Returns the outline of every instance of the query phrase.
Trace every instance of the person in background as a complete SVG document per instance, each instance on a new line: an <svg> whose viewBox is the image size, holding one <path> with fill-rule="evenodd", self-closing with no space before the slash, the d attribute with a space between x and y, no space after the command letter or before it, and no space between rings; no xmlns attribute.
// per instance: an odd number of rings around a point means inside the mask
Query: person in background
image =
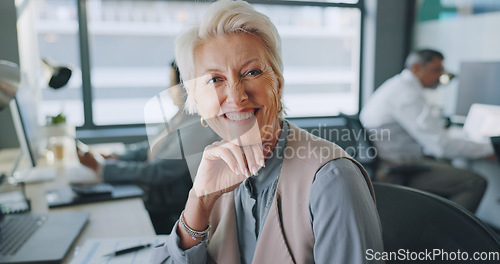
<svg viewBox="0 0 500 264"><path fill-rule="evenodd" d="M268 17L258 12L247 2L222 0L211 4L199 24L180 35L176 43L176 59L188 94L186 110L202 115L201 123L209 130L213 129L222 138L204 149L186 206L177 223L163 246L154 249L153 263L366 263L366 249L383 252L380 221L375 205L372 185L363 167L338 146L304 131L281 117L283 113L282 95L284 83L280 36Z"/></svg>
<svg viewBox="0 0 500 264"><path fill-rule="evenodd" d="M100 181L111 183L133 183L145 190L144 204L149 214L156 233L165 234L169 233L183 208L192 185L192 181L185 159L170 159L166 157L179 157L179 140L176 133L168 133L164 131L158 135L158 143L153 146L153 154L150 150L150 146L148 141L127 145L124 153L105 156L104 160L89 152L85 153L78 151L78 156L81 163L95 171ZM174 103L179 110L168 123L170 131L175 131L180 128L199 123L200 116L187 114L183 110L186 95L180 85L180 77L175 60L170 66L170 81L171 87L168 91ZM211 143L219 137L207 130L185 129L186 137L194 136L195 131L204 131L208 133L197 134L200 140Z"/></svg>
<svg viewBox="0 0 500 264"><path fill-rule="evenodd" d="M410 53L405 62L405 68L402 72L383 83L373 94L361 111L360 120L371 135L380 157L383 163L380 172L377 176L377 180L396 183L398 181L397 176L383 173L384 167L399 164L421 164L423 169L406 180L408 186L434 193L454 201L474 213L478 207L487 186L486 180L470 171L456 168L446 162L427 157L431 156L438 159L446 158L450 159L458 157L475 159L493 155L493 149L490 143L476 143L462 138L450 137L438 110L436 112L425 99L423 94L425 89L437 89L440 77L444 72L443 61L444 57L440 52L429 49L421 49Z"/></svg>

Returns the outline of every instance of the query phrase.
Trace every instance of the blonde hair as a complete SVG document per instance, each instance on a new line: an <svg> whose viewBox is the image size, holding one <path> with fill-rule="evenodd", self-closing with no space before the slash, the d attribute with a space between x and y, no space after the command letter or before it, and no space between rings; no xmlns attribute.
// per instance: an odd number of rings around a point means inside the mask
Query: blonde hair
<svg viewBox="0 0 500 264"><path fill-rule="evenodd" d="M198 25L196 25L180 35L176 40L176 61L179 68L182 80L187 81L195 78L194 54L196 48L207 41L219 37L245 33L253 35L262 41L266 48L266 54L273 70L276 75L280 85L279 90L283 85L283 65L281 55L281 40L276 28L267 16L256 11L249 3L243 1L221 0L210 5L206 13ZM198 111L191 94L188 94L185 109L190 113L197 113Z"/></svg>

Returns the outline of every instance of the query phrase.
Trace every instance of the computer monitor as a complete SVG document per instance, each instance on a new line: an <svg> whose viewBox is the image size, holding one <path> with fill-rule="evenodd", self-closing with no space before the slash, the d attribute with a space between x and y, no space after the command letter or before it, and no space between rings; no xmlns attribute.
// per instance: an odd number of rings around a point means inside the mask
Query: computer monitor
<svg viewBox="0 0 500 264"><path fill-rule="evenodd" d="M37 119L35 98L28 87L26 87L21 84L16 94L15 99L10 102L10 107L16 132L21 150L21 153L18 159L13 166L11 178L12 179L17 182L33 182L38 181L51 180L56 177L56 171L53 169L35 169L40 157L40 144L42 137ZM30 167L19 169L19 162L22 156L23 155L27 157Z"/></svg>
<svg viewBox="0 0 500 264"><path fill-rule="evenodd" d="M11 111L15 128L22 154L26 155L31 166L34 167L36 166L39 158L39 153L38 149L39 143L39 137L37 133L38 130L36 120L31 120L32 118L20 105L20 103L17 95L16 99L11 101L10 106Z"/></svg>
<svg viewBox="0 0 500 264"><path fill-rule="evenodd" d="M353 120L358 120L358 116L353 116L342 114L338 116L322 117L288 118L288 120L303 129L317 136L336 144L346 151L350 155L364 166L369 175L374 175L378 161L376 158L377 153L369 138L368 132L363 129L362 124Z"/></svg>
<svg viewBox="0 0 500 264"><path fill-rule="evenodd" d="M455 115L462 116L467 116L470 107L475 103L493 105L500 105L500 62L461 62L460 72L458 76L459 83L455 110Z"/></svg>

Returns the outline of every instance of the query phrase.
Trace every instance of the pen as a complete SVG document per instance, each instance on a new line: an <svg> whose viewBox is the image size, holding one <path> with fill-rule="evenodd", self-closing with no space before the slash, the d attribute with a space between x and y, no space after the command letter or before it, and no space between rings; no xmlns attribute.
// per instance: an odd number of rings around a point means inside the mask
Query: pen
<svg viewBox="0 0 500 264"><path fill-rule="evenodd" d="M143 249L148 248L152 245L150 244L143 244L145 245L141 245L128 248L116 251L109 254L103 255L106 256L116 256L128 253L137 251Z"/></svg>

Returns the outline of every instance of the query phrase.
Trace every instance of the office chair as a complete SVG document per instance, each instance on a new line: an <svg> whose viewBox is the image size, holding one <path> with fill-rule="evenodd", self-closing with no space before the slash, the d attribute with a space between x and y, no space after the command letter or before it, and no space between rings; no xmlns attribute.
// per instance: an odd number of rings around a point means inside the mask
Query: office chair
<svg viewBox="0 0 500 264"><path fill-rule="evenodd" d="M436 249L446 252L467 252L469 257L473 257L474 252L500 252L500 239L498 235L471 213L455 203L434 194L394 184L375 182L373 184L377 201L377 208L382 226L383 239L385 252L397 252L402 249L414 252L432 251ZM480 263L499 263L497 261L483 261ZM441 263L437 261L431 263ZM472 263L466 261L462 263Z"/></svg>
<svg viewBox="0 0 500 264"><path fill-rule="evenodd" d="M368 173L372 181L375 180L380 161L377 155L377 152L373 143L369 140L369 136L359 120L358 115L348 115L340 112L339 117L345 119L346 123L345 125L348 130L349 135L350 143L351 146L345 147L344 148L353 158L360 162Z"/></svg>
<svg viewBox="0 0 500 264"><path fill-rule="evenodd" d="M346 120L346 126L351 134L351 145L355 149L354 154L347 152L350 154L365 167L372 181L376 181L376 175L380 166L381 161L378 156L375 146L370 140L370 136L361 123L357 115L349 115L342 113L338 115ZM398 184L407 185L410 178L418 173L430 170L429 166L418 164L402 164L400 165L386 166L384 169L388 175L394 175L398 176L399 180Z"/></svg>

